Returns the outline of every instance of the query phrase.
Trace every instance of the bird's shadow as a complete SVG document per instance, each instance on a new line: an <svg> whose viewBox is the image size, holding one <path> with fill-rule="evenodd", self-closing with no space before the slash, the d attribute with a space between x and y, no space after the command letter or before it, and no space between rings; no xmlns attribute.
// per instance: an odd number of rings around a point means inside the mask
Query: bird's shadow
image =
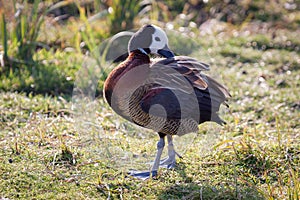
<svg viewBox="0 0 300 200"><path fill-rule="evenodd" d="M183 181L182 182L169 185L166 189L160 192L157 199L192 199L207 200L214 199L223 200L228 199L232 200L249 199L262 200L266 199L253 187L249 186L242 186L239 184L235 183L235 180L232 180L232 182L228 183L223 182L219 184L215 185L210 184L211 181L203 179L201 180L195 180L191 177L187 175L186 170L186 165L183 163L179 163L175 169L173 169L175 173L179 175Z"/></svg>

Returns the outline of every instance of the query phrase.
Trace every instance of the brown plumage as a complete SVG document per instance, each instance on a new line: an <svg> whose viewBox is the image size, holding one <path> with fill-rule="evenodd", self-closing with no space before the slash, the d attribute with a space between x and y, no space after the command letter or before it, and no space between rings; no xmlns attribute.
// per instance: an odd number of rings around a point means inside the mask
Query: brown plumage
<svg viewBox="0 0 300 200"><path fill-rule="evenodd" d="M158 153L152 170L156 173L159 163L160 156L164 145L164 135L181 135L192 132L198 131L198 124L208 121L213 121L222 125L224 121L220 119L217 113L221 104L225 102L230 96L228 90L222 85L212 78L202 73L202 71L209 70L209 66L192 58L184 56L175 56L169 49L167 45L167 41L163 45L158 44L152 45L151 40L146 42L149 48L144 47L142 48L129 49L130 53L127 59L116 67L109 75L104 84L104 92L106 100L115 112L126 119L143 127L149 128L159 133L161 139L158 145ZM142 41L141 36L149 38L152 35L167 40L163 34L159 28L152 25L149 25L142 28L133 38L129 45L135 41L135 46L139 46L135 39L139 37L138 41ZM169 158L167 164L174 164L176 151L173 149L172 136L168 137L169 143L172 147L169 151ZM166 57L162 59L150 60L148 53L153 53L160 54ZM164 48L158 50L152 47L156 45ZM151 30L145 34L147 29Z"/></svg>

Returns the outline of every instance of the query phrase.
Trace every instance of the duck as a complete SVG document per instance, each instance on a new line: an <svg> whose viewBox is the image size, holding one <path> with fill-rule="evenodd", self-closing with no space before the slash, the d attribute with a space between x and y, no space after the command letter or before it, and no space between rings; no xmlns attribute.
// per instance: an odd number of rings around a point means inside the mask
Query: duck
<svg viewBox="0 0 300 200"><path fill-rule="evenodd" d="M170 50L168 42L168 37L163 29L155 25L148 24L141 27L138 31L133 34L128 43L128 57L111 71L105 80L103 89L104 97L111 108L119 115L129 121L142 127L150 129L158 133L159 138L156 155L152 166L150 170L145 172L133 171L129 172L130 175L144 180L158 175L158 170L160 166L166 166L170 169L176 167L176 156L181 157L175 150L173 140L174 135L182 135L199 131L199 124L211 121L221 125L226 123L219 117L218 112L222 104L228 106L227 101L231 96L227 88L216 80L202 72L210 70L209 65L187 56L175 56L174 52ZM168 143L168 158L161 160L166 138ZM157 58L152 58L154 54Z"/></svg>

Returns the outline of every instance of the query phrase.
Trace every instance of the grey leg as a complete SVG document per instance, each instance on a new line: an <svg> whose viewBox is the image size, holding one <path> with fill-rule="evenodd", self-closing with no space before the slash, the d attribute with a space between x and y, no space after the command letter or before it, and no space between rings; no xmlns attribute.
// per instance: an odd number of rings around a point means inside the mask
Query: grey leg
<svg viewBox="0 0 300 200"><path fill-rule="evenodd" d="M166 167L170 169L175 167L176 163L176 158L175 160L176 155L181 158L181 156L175 151L172 137L171 135L167 135L168 143L168 158L165 159L160 162L160 165Z"/></svg>
<svg viewBox="0 0 300 200"><path fill-rule="evenodd" d="M157 152L156 156L152 169L152 171L157 171L159 167L160 163L160 160L165 144L164 136L163 138L162 136L157 144Z"/></svg>
<svg viewBox="0 0 300 200"><path fill-rule="evenodd" d="M160 164L160 160L165 144L165 142L164 137L160 137L160 139L158 143L157 144L157 152L155 160L151 171L142 172L136 171L130 171L128 174L131 176L144 180L148 179L157 175L157 171L158 171Z"/></svg>

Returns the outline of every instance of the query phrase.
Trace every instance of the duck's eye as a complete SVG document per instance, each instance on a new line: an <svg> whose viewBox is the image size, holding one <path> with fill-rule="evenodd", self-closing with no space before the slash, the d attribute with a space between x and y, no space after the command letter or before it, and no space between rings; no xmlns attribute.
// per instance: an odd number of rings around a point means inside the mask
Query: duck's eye
<svg viewBox="0 0 300 200"><path fill-rule="evenodd" d="M159 37L155 37L156 42L157 41L161 41L161 39Z"/></svg>

